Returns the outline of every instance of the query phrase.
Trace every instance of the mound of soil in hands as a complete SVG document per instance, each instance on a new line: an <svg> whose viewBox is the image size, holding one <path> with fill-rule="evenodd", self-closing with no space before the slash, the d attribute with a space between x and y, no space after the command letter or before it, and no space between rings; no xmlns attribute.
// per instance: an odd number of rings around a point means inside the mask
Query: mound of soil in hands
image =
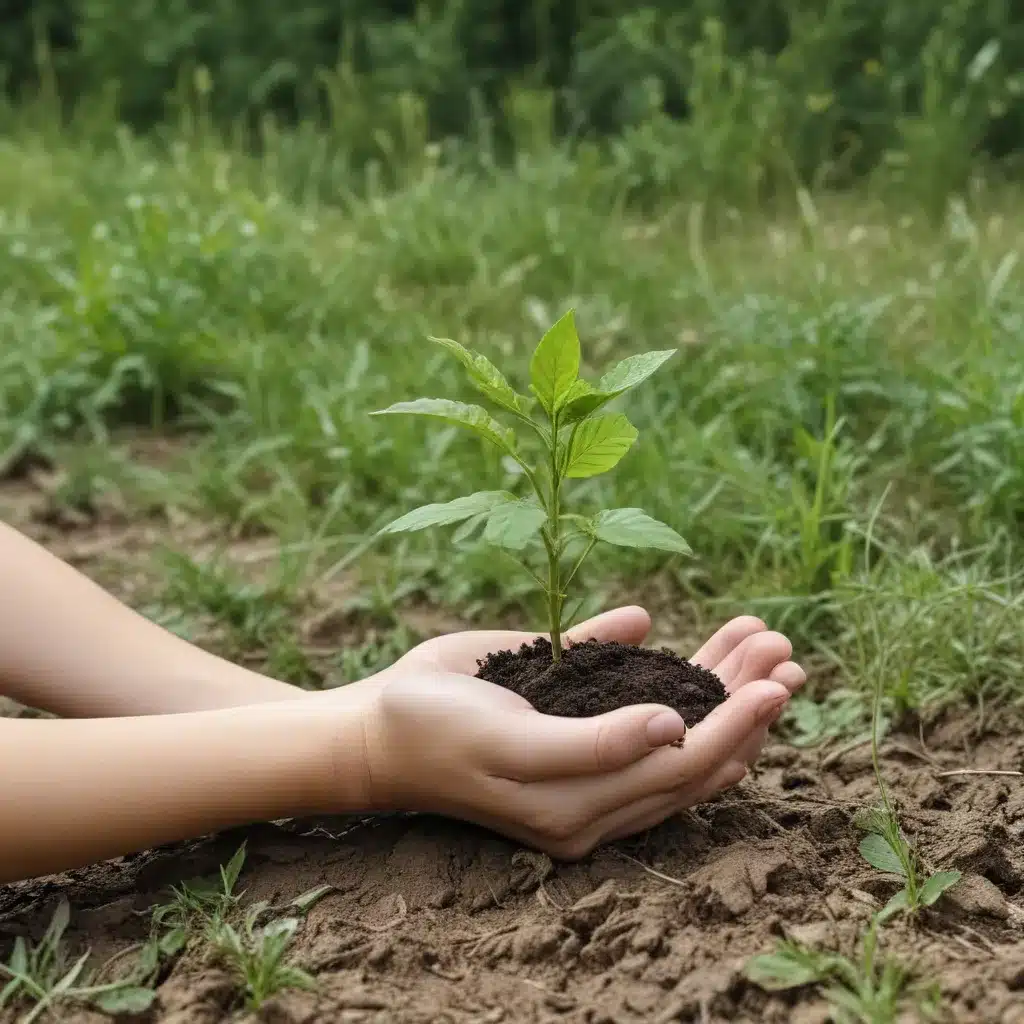
<svg viewBox="0 0 1024 1024"><path fill-rule="evenodd" d="M526 699L534 708L542 713L567 717L588 717L639 704L657 704L671 707L679 713L688 727L697 724L728 697L723 685L715 674L680 657L668 649L659 650L612 642L587 641L567 647L558 663L552 663L551 643L539 637L532 645L525 644L516 652L508 650L495 653L480 663L478 678L506 687Z"/></svg>

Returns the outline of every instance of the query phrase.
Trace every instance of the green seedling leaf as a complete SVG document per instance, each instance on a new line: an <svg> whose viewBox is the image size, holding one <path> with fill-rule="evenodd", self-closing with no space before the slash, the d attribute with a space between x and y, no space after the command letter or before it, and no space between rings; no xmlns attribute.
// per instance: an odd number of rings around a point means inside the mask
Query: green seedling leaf
<svg viewBox="0 0 1024 1024"><path fill-rule="evenodd" d="M221 868L221 876L224 893L229 894L233 892L244 865L246 854L246 844L244 840L227 865Z"/></svg>
<svg viewBox="0 0 1024 1024"><path fill-rule="evenodd" d="M17 974L23 974L28 970L29 962L27 947L26 943L23 937L20 936L16 938L11 958L8 965L11 972Z"/></svg>
<svg viewBox="0 0 1024 1024"><path fill-rule="evenodd" d="M48 946L55 948L61 941L70 921L70 905L66 899L62 899L53 915L42 940L41 945Z"/></svg>
<svg viewBox="0 0 1024 1024"><path fill-rule="evenodd" d="M833 957L827 954L821 954L793 943L781 943L776 952L757 956L747 962L743 970L747 978L767 991L782 991L822 981L829 976L833 968Z"/></svg>
<svg viewBox="0 0 1024 1024"><path fill-rule="evenodd" d="M433 399L425 398L395 404L386 409L376 411L370 415L419 415L440 419L448 423L469 428L508 454L514 454L515 440L513 432L492 418L482 407L474 405L442 399Z"/></svg>
<svg viewBox="0 0 1024 1024"><path fill-rule="evenodd" d="M601 377L598 387L600 391L613 394L620 394L634 387L650 377L669 359L675 354L676 349L654 351L633 355L624 359Z"/></svg>
<svg viewBox="0 0 1024 1024"><path fill-rule="evenodd" d="M894 894L876 916L877 920L879 924L883 923L892 917L909 909L909 892L905 887Z"/></svg>
<svg viewBox="0 0 1024 1024"><path fill-rule="evenodd" d="M294 907L303 913L307 913L313 906L329 893L333 891L335 887L329 884L325 884L312 889L296 897L291 901L290 906Z"/></svg>
<svg viewBox="0 0 1024 1024"><path fill-rule="evenodd" d="M651 376L670 358L674 355L676 350L661 350L627 357L604 375L596 388L584 381L578 381L566 396L560 422L573 423L590 415L604 405Z"/></svg>
<svg viewBox="0 0 1024 1024"><path fill-rule="evenodd" d="M62 995L72 989L75 983L83 971L90 955L90 951L86 950L51 990L51 995L54 996Z"/></svg>
<svg viewBox="0 0 1024 1024"><path fill-rule="evenodd" d="M476 515L466 520L456 529L452 535L452 543L456 546L461 546L472 540L477 531L481 528L488 518L488 512L484 512Z"/></svg>
<svg viewBox="0 0 1024 1024"><path fill-rule="evenodd" d="M940 898L942 894L959 882L962 876L960 871L953 870L951 871L937 872L927 879L921 888L919 895L920 901L923 906L931 906Z"/></svg>
<svg viewBox="0 0 1024 1024"><path fill-rule="evenodd" d="M471 381L479 391L496 403L509 411L521 416L526 416L533 401L530 397L518 393L510 386L502 373L484 356L467 349L454 340L443 338L431 338L433 342L437 343L456 356L465 368Z"/></svg>
<svg viewBox="0 0 1024 1024"><path fill-rule="evenodd" d="M485 491L462 497L446 503L427 504L409 512L382 528L378 533L383 534L418 531L426 528L459 522L481 514L488 513L497 507L517 500L514 494L504 491Z"/></svg>
<svg viewBox="0 0 1024 1024"><path fill-rule="evenodd" d="M574 320L574 311L570 310L546 332L533 355L530 365L531 386L544 408L549 414L556 411L577 379L580 366L580 344Z"/></svg>
<svg viewBox="0 0 1024 1024"><path fill-rule="evenodd" d="M497 506L488 518L483 539L488 543L513 550L521 550L540 530L546 519L546 514L543 508L531 501L517 501Z"/></svg>
<svg viewBox="0 0 1024 1024"><path fill-rule="evenodd" d="M665 524L651 517L638 508L623 508L599 512L592 521L592 533L597 540L624 547L664 550L689 555L692 551L686 541L675 531Z"/></svg>
<svg viewBox="0 0 1024 1024"><path fill-rule="evenodd" d="M184 948L187 940L187 929L183 926L176 926L168 931L160 937L158 944L160 952L164 955L169 957L177 954Z"/></svg>
<svg viewBox="0 0 1024 1024"><path fill-rule="evenodd" d="M861 854L867 862L880 871L896 874L902 877L906 876L905 869L897 852L886 838L875 833L871 833L863 838L859 845L859 849Z"/></svg>
<svg viewBox="0 0 1024 1024"><path fill-rule="evenodd" d="M147 1010L155 1000L157 994L152 989L141 986L126 985L102 992L93 997L91 1001L96 1007L105 1013L112 1015L127 1014L138 1014Z"/></svg>
<svg viewBox="0 0 1024 1024"><path fill-rule="evenodd" d="M564 475L569 478L586 478L606 472L619 462L637 439L638 431L623 414L599 416L584 420L574 432Z"/></svg>

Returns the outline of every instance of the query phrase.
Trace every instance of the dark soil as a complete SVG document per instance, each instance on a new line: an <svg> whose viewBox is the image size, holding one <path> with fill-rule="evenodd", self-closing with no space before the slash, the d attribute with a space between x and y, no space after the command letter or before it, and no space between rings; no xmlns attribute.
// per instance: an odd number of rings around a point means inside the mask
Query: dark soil
<svg viewBox="0 0 1024 1024"><path fill-rule="evenodd" d="M538 639L531 645L524 644L517 652L507 650L493 654L480 663L479 678L506 687L526 699L534 708L542 713L567 717L587 717L638 704L656 704L668 706L679 712L687 726L694 726L727 698L722 682L715 674L680 657L668 649L659 650L612 642L587 641L567 647L558 663L553 663L550 641Z"/></svg>

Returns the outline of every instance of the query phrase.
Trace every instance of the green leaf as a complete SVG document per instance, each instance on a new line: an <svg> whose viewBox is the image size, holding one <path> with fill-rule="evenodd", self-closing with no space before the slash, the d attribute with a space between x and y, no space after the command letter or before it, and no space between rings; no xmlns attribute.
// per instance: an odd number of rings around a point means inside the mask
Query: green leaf
<svg viewBox="0 0 1024 1024"><path fill-rule="evenodd" d="M482 513L488 513L497 506L516 501L515 495L505 491L485 491L455 499L446 503L436 503L422 506L409 512L382 528L378 534L386 534L415 531L462 521Z"/></svg>
<svg viewBox="0 0 1024 1024"><path fill-rule="evenodd" d="M52 917L40 945L55 947L59 944L70 921L70 906L68 901L62 898Z"/></svg>
<svg viewBox="0 0 1024 1024"><path fill-rule="evenodd" d="M589 416L611 400L648 378L674 354L676 350L662 350L627 357L606 373L601 379L597 388L584 381L580 380L566 396L560 416L560 423L570 424Z"/></svg>
<svg viewBox="0 0 1024 1024"><path fill-rule="evenodd" d="M165 933L159 940L159 950L165 956L173 956L183 949L187 940L187 932L184 926L178 926Z"/></svg>
<svg viewBox="0 0 1024 1024"><path fill-rule="evenodd" d="M920 891L920 901L923 906L932 906L945 891L957 884L962 877L960 871L954 870L950 871L937 872L927 879Z"/></svg>
<svg viewBox="0 0 1024 1024"><path fill-rule="evenodd" d="M370 415L418 415L437 418L449 423L467 427L509 454L514 453L515 441L513 432L492 418L482 407L474 405L442 399L433 399L426 398L397 403L386 409L375 411Z"/></svg>
<svg viewBox="0 0 1024 1024"><path fill-rule="evenodd" d="M532 401L530 397L518 393L510 386L502 373L485 356L467 349L456 341L445 338L430 338L435 342L457 357L463 365L471 381L479 391L504 408L516 414L525 416Z"/></svg>
<svg viewBox="0 0 1024 1024"><path fill-rule="evenodd" d="M29 966L29 961L26 942L24 938L20 936L15 939L14 946L9 964L9 969L14 973L26 973Z"/></svg>
<svg viewBox="0 0 1024 1024"><path fill-rule="evenodd" d="M298 909L303 913L307 913L313 906L329 893L333 891L335 887L329 884L325 884L307 891L294 898L289 905Z"/></svg>
<svg viewBox="0 0 1024 1024"><path fill-rule="evenodd" d="M244 840L227 865L221 869L224 892L228 894L232 893L240 875L246 858L246 843Z"/></svg>
<svg viewBox="0 0 1024 1024"><path fill-rule="evenodd" d="M892 917L908 909L909 907L909 891L904 887L894 894L876 916L878 923L883 923Z"/></svg>
<svg viewBox="0 0 1024 1024"><path fill-rule="evenodd" d="M769 991L782 991L814 983L823 979L828 973L826 965L818 962L818 958L811 952L804 953L795 949L785 948L775 953L759 955L747 962L744 968L744 973L749 980Z"/></svg>
<svg viewBox="0 0 1024 1024"><path fill-rule="evenodd" d="M675 354L676 350L660 350L630 356L621 361L600 379L598 387L600 391L613 394L621 394L649 378L669 359Z"/></svg>
<svg viewBox="0 0 1024 1024"><path fill-rule="evenodd" d="M487 543L514 550L521 550L538 533L546 518L546 513L538 504L528 501L518 501L499 506L493 511L488 519L482 539Z"/></svg>
<svg viewBox="0 0 1024 1024"><path fill-rule="evenodd" d="M577 427L574 433L564 476L570 478L585 478L600 474L614 467L623 457L638 437L638 431L623 414L595 417L585 421Z"/></svg>
<svg viewBox="0 0 1024 1024"><path fill-rule="evenodd" d="M452 544L456 546L463 546L472 541L477 532L484 524L488 517L488 513L484 512L471 517L463 522L453 533L451 539Z"/></svg>
<svg viewBox="0 0 1024 1024"><path fill-rule="evenodd" d="M873 833L864 837L859 844L859 849L861 854L867 862L880 871L897 874L905 877L905 870L897 852L886 838L880 835Z"/></svg>
<svg viewBox="0 0 1024 1024"><path fill-rule="evenodd" d="M147 987L130 985L116 988L100 993L93 997L92 1002L97 1008L110 1015L127 1014L137 1014L146 1011L152 1004L156 996L156 992Z"/></svg>
<svg viewBox="0 0 1024 1024"><path fill-rule="evenodd" d="M593 536L597 539L617 546L655 549L687 554L691 554L691 549L684 539L667 525L654 519L638 508L623 508L603 511L592 519Z"/></svg>
<svg viewBox="0 0 1024 1024"><path fill-rule="evenodd" d="M4 988L0 989L0 1008L3 1008L8 1002L16 996L23 983L20 977L14 977Z"/></svg>
<svg viewBox="0 0 1024 1024"><path fill-rule="evenodd" d="M580 365L580 344L574 321L574 311L570 310L546 332L533 355L530 366L531 386L547 412L552 413L556 410L577 379Z"/></svg>

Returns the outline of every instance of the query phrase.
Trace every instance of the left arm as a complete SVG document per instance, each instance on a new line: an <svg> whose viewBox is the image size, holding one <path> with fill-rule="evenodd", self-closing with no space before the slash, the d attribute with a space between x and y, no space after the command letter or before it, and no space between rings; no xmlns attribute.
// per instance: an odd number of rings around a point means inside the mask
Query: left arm
<svg viewBox="0 0 1024 1024"><path fill-rule="evenodd" d="M0 522L0 693L26 705L69 717L139 716L221 709L301 697L303 690L243 668L198 648L134 612L88 578L12 528Z"/></svg>

